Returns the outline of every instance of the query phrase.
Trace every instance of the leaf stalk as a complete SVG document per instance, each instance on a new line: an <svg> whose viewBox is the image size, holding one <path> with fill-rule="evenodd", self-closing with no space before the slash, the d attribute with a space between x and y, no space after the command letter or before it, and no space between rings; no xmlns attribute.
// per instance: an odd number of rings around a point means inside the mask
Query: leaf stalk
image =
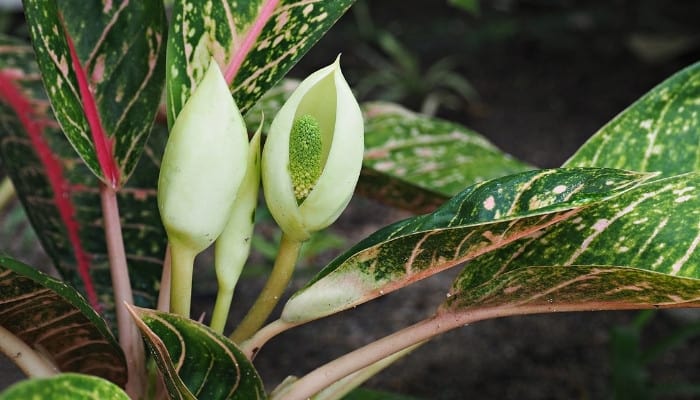
<svg viewBox="0 0 700 400"><path fill-rule="evenodd" d="M101 183L100 188L101 204L103 213L105 233L115 304L118 328L119 342L125 355L128 369L128 378L126 391L132 399L141 398L146 384L144 377L146 376L144 347L139 332L130 315L125 305L133 304L133 293L129 277L116 192L111 186Z"/></svg>
<svg viewBox="0 0 700 400"><path fill-rule="evenodd" d="M460 326L480 320L501 316L500 309L484 309L469 313L441 313L410 326L349 353L326 364L316 369L292 384L278 396L274 396L271 400L302 400L310 398L327 387L367 367L406 349L428 340L435 336Z"/></svg>
<svg viewBox="0 0 700 400"><path fill-rule="evenodd" d="M39 353L12 332L0 325L0 351L16 364L29 378L36 378L49 377L59 373L58 369L54 366Z"/></svg>
<svg viewBox="0 0 700 400"><path fill-rule="evenodd" d="M249 360L253 360L256 355L265 343L267 343L270 339L287 330L299 325L298 323L291 323L279 319L270 323L258 331L249 339L239 345L239 347Z"/></svg>

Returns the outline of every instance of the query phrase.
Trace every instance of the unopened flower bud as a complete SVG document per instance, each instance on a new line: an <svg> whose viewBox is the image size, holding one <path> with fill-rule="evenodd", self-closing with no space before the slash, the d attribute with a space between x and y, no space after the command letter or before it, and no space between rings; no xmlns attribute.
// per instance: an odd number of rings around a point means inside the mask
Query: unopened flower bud
<svg viewBox="0 0 700 400"><path fill-rule="evenodd" d="M222 232L228 220L234 200L246 170L248 146L247 133L241 114L235 104L222 74L216 62L212 62L204 77L177 117L168 140L162 161L158 185L158 203L161 217L170 241L186 247L196 254L208 247Z"/></svg>

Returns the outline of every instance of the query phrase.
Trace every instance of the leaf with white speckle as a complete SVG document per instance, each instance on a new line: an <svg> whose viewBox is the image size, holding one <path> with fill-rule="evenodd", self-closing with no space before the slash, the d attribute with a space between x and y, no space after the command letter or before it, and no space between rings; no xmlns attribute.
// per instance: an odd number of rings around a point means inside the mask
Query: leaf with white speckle
<svg viewBox="0 0 700 400"><path fill-rule="evenodd" d="M464 307L477 307L484 304L485 299L474 295L479 291L490 291L488 302L507 302L509 297L526 297L554 290L559 286L572 293L584 283L588 287L575 296L561 297L555 306L560 309L601 300L600 294L614 281L621 289L629 288L619 300L618 307L646 308L654 305L674 290L672 285L678 282L677 297L669 299L669 306L693 305L699 289L694 279L700 278L700 198L697 193L700 182L700 62L678 72L645 95L605 126L582 147L565 165L580 166L614 167L661 172L656 181L648 182L618 197L585 209L574 218L546 229L538 236L522 239L473 261L460 275L453 285L453 293L463 293L457 301ZM657 290L654 300L643 298ZM566 287L560 286L570 280L575 283ZM606 303L608 308L615 308L616 304ZM592 266L614 266L607 269ZM537 283L538 273L543 283Z"/></svg>
<svg viewBox="0 0 700 400"><path fill-rule="evenodd" d="M603 265L628 266L670 275L694 278L700 278L700 199L697 189L700 185L700 173L691 173L646 183L615 198L589 207L570 220L546 229L538 236L519 240L501 250L487 254L475 260L462 272L455 287L474 287L494 279L499 275L532 266Z"/></svg>
<svg viewBox="0 0 700 400"><path fill-rule="evenodd" d="M554 169L525 172L484 182L471 186L432 213L407 219L379 230L334 260L306 286L292 296L283 309L282 320L299 322L321 317L357 305L504 246L515 240L532 235L544 228L575 216L580 209L619 195L649 179L650 175L610 169Z"/></svg>
<svg viewBox="0 0 700 400"><path fill-rule="evenodd" d="M459 320L461 316L482 315L489 318L538 313L632 309L691 307L700 307L700 279L677 277L629 266L571 265L567 266L530 266L496 275L489 280L477 286L467 285L461 287L459 279L438 311L440 316L450 315L449 320Z"/></svg>
<svg viewBox="0 0 700 400"><path fill-rule="evenodd" d="M108 185L117 188L124 184L136 166L151 129L160 102L164 81L166 19L162 2L118 0L111 1L85 0L23 0L25 15L44 83L56 117L68 139L91 171Z"/></svg>
<svg viewBox="0 0 700 400"><path fill-rule="evenodd" d="M499 150L484 137L471 130L452 122L415 113L390 103L367 103L363 105L365 117L365 154L358 192L395 206L418 212L432 211L440 204L469 185L491 179L534 169Z"/></svg>
<svg viewBox="0 0 700 400"><path fill-rule="evenodd" d="M212 57L218 62L240 110L244 113L269 89L273 87L306 52L311 48L354 2L354 0L242 0L202 1L184 0L175 3L168 41L168 65L166 69L168 121L171 125L201 79Z"/></svg>
<svg viewBox="0 0 700 400"><path fill-rule="evenodd" d="M579 149L575 155L564 164L565 167L599 167L618 168L639 171L658 171L665 177L700 170L700 63L696 63L675 74L654 88L603 127Z"/></svg>

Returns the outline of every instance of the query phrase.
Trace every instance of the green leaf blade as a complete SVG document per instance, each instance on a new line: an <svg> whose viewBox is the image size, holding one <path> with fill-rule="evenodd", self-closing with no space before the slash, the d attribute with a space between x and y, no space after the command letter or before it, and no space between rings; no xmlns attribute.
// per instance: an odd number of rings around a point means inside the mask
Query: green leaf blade
<svg viewBox="0 0 700 400"><path fill-rule="evenodd" d="M0 400L52 399L55 400L90 400L99 399L122 400L129 400L128 396L122 389L110 382L100 378L88 375L67 373L48 378L34 379L23 381L12 386L0 394Z"/></svg>
<svg viewBox="0 0 700 400"><path fill-rule="evenodd" d="M0 301L3 305L3 309L0 313L0 324L32 347L44 349L62 372L79 372L99 376L122 386L126 383L126 363L121 349L104 321L88 304L82 296L69 286L11 258L0 256Z"/></svg>
<svg viewBox="0 0 700 400"><path fill-rule="evenodd" d="M152 127L164 83L165 39L166 20L162 3L158 1L131 2L126 0L105 3L70 0L53 0L47 1L25 0L24 7L39 66L57 119L71 143L93 173L110 186L121 187L135 168Z"/></svg>
<svg viewBox="0 0 700 400"><path fill-rule="evenodd" d="M156 360L172 399L236 399L245 400L266 398L262 382L254 367L241 351L227 338L194 321L172 314L133 307L131 311L144 338L149 345Z"/></svg>
<svg viewBox="0 0 700 400"><path fill-rule="evenodd" d="M362 303L495 249L573 216L580 208L618 195L649 179L649 175L609 169L554 169L552 170L530 171L473 185L432 213L408 219L386 227L367 238L333 261L310 282L290 299L283 310L282 319L292 322L299 322L324 316Z"/></svg>

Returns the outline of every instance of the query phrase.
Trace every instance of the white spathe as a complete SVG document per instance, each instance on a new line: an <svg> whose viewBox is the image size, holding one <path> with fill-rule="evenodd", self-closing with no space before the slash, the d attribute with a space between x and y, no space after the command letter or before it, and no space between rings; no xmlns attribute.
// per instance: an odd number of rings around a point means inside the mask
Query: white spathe
<svg viewBox="0 0 700 400"><path fill-rule="evenodd" d="M324 228L334 222L350 201L360 174L364 149L364 127L361 110L341 71L338 58L334 63L313 73L302 82L282 107L272 122L262 157L262 179L266 202L272 215L284 233L294 240L301 241L308 239L312 233ZM289 169L289 140L294 120L305 115L310 115L318 122L322 139L322 172L308 196L301 204L297 204Z"/></svg>

